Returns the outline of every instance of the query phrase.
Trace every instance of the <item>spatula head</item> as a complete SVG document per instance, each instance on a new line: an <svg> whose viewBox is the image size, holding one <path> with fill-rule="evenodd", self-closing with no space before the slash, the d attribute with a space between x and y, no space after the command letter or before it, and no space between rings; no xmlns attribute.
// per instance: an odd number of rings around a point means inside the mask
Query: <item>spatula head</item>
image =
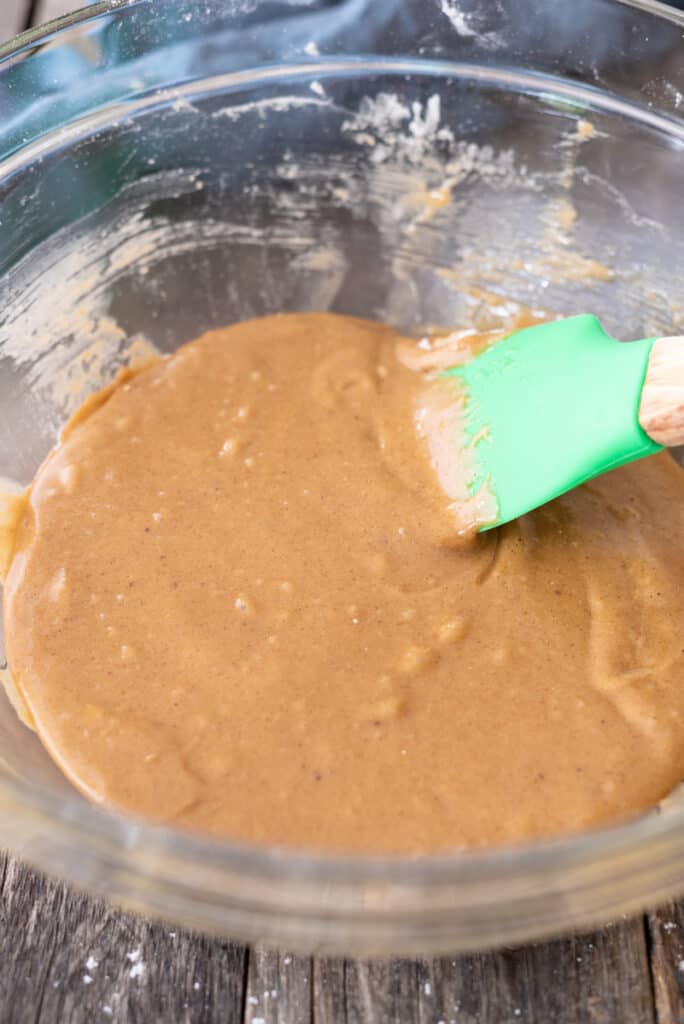
<svg viewBox="0 0 684 1024"><path fill-rule="evenodd" d="M640 396L653 339L622 343L608 336L595 316L584 315L528 328L506 337L466 364L446 371L447 375L460 378L464 388L466 446L473 446L477 469L469 485L472 495L485 486L493 493L498 511L495 521L482 524L482 530L508 522L597 475L660 449L639 426L638 415Z"/></svg>

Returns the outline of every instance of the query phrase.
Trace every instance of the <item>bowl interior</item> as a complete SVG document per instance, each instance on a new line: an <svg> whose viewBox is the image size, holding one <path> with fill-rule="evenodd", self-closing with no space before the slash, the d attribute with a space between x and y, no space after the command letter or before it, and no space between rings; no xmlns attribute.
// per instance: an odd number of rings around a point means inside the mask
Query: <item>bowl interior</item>
<svg viewBox="0 0 684 1024"><path fill-rule="evenodd" d="M432 327L505 324L518 303L558 313L595 312L613 334L624 339L678 331L684 317L679 269L684 263L684 208L680 201L681 141L671 130L640 119L638 110L602 110L600 95L550 93L522 75L473 77L462 69L419 62L360 63L329 62L310 69L258 76L250 83L208 80L72 140L25 162L0 188L3 220L11 237L3 255L15 258L0 280L0 476L25 485L53 443L65 418L93 391L110 381L117 368L155 351L167 352L209 328L276 311L325 310L380 319L416 334ZM3 699L0 721L2 753L9 768L27 780L67 785Z"/></svg>

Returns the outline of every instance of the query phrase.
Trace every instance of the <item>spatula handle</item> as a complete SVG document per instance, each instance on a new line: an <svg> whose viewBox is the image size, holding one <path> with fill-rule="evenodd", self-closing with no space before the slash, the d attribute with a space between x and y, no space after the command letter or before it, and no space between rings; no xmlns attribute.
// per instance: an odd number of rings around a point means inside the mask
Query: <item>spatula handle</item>
<svg viewBox="0 0 684 1024"><path fill-rule="evenodd" d="M652 345L641 395L638 417L640 425L653 441L663 446L670 447L684 445L684 336L659 338Z"/></svg>

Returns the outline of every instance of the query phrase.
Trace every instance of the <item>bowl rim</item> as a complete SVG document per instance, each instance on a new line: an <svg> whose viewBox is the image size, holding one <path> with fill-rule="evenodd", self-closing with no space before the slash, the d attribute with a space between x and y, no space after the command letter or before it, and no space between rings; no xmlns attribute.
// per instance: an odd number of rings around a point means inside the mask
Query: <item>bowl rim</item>
<svg viewBox="0 0 684 1024"><path fill-rule="evenodd" d="M133 8L145 6L152 6L161 0L98 0L88 6L76 9L25 30L4 43L0 43L0 62L20 54L25 47L45 42L54 34L87 21L99 19L103 15L126 7ZM660 0L612 0L612 2L631 9L655 15L673 23L684 26L684 10L675 8Z"/></svg>
<svg viewBox="0 0 684 1024"><path fill-rule="evenodd" d="M406 925L441 912L454 917L454 900L496 912L502 901L514 906L555 893L566 911L579 882L587 898L577 906L577 922L586 924L606 916L599 894L608 882L617 886L641 872L645 885L631 900L621 891L620 905L635 910L684 886L684 806L669 806L635 818L565 837L516 846L415 856L342 854L234 842L188 833L96 807L77 794L60 797L47 788L16 777L0 769L0 811L14 830L14 851L43 870L54 871L53 852L60 851L58 874L79 885L93 883L93 864L105 862L112 874L106 890L111 897L136 905L136 893L150 886L157 887L154 913L176 917L200 894L216 896L217 909L226 909L241 889L251 913L274 911L274 889L258 887L271 882L283 889L280 911L305 914L318 904L321 884L334 887L327 892L326 921L337 915L356 924L374 920L393 930L398 913ZM0 48L1 64L69 29L124 8L152 6L164 0L102 0L86 8L72 12L28 30ZM684 13L655 0L612 0L617 4L647 13L684 27ZM531 930L529 936L554 932L555 918ZM203 880L226 880L225 888L208 890ZM382 885L382 898L368 899L376 886ZM511 924L510 934L524 938L524 930ZM179 894L179 878L188 877L187 889ZM141 896L143 909L150 911L150 901ZM201 873L195 881L193 872L201 864ZM499 939L508 940L505 925ZM131 872L139 881L131 886ZM27 155L22 147L15 156Z"/></svg>

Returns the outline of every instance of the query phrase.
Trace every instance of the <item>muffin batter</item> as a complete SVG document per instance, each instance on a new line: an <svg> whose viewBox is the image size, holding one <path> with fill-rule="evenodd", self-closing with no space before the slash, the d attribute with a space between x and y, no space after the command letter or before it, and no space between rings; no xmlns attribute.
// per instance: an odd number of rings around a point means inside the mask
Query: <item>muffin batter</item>
<svg viewBox="0 0 684 1024"><path fill-rule="evenodd" d="M577 830L655 805L684 775L684 656L679 631L684 578L684 483L680 469L665 453L618 470L501 529L477 535L471 529L488 510L469 506L459 473L449 478L436 443L449 425L449 401L434 401L447 382L424 374L436 357L427 345L400 339L390 328L359 320L314 314L271 317L212 332L98 395L71 423L4 530L8 545L4 608L9 663L22 712L68 777L94 800L152 818L239 839L342 851L427 852L513 842Z"/></svg>

